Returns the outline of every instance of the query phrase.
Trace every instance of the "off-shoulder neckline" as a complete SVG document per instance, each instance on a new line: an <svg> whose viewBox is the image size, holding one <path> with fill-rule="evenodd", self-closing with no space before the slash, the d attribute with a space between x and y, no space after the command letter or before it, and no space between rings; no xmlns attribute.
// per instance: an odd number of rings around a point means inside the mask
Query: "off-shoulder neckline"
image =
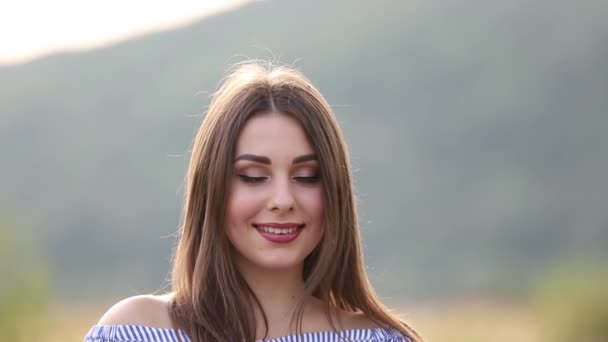
<svg viewBox="0 0 608 342"><path fill-rule="evenodd" d="M189 342L190 338L184 330L180 329L155 327L143 325L131 325L127 324L121 325L96 325L92 327L87 335L93 341L95 341L112 338L112 342L132 341L151 342L179 341L176 334L179 334L183 341ZM322 338L340 337L350 339L358 342L371 341L375 341L379 338L400 337L407 341L411 340L394 329L390 327L372 327L370 328L352 328L348 329L311 332L307 332L296 334L282 336L269 339L261 339L256 342L278 342L301 341L316 341Z"/></svg>

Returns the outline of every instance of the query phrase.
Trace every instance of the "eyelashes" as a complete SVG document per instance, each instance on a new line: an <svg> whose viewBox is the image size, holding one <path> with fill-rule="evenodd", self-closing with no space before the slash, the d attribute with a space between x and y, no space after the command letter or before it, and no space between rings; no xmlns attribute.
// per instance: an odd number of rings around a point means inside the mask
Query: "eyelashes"
<svg viewBox="0 0 608 342"><path fill-rule="evenodd" d="M238 175L241 180L246 183L260 183L266 180L268 178L266 177L253 177L245 175Z"/></svg>
<svg viewBox="0 0 608 342"><path fill-rule="evenodd" d="M320 179L319 175L316 175L312 176L304 176L292 177L294 178L291 178L297 182L308 184L313 184L317 183L321 180ZM261 183L267 180L270 177L256 177L240 174L242 175L238 175L238 176L242 182L254 184Z"/></svg>
<svg viewBox="0 0 608 342"><path fill-rule="evenodd" d="M293 179L300 182L311 184L317 183L320 181L320 177L317 175L313 175L315 176L298 177L294 177Z"/></svg>

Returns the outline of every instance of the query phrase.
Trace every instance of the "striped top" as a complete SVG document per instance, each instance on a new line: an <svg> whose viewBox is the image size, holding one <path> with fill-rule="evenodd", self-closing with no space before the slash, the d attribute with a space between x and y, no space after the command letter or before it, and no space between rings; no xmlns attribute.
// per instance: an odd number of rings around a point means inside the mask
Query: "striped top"
<svg viewBox="0 0 608 342"><path fill-rule="evenodd" d="M178 335L179 334L183 342L190 342L188 335L182 330L176 330L169 328L157 328L139 325L97 325L92 327L86 336L83 342L179 342ZM367 328L363 329L354 329L335 331L313 332L261 340L267 342L341 342L345 341L356 342L411 342L411 340L392 328Z"/></svg>

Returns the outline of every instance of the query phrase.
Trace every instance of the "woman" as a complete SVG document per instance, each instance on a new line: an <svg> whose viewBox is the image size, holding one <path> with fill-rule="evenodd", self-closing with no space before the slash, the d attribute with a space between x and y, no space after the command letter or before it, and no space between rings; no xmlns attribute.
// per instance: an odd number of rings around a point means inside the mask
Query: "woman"
<svg viewBox="0 0 608 342"><path fill-rule="evenodd" d="M384 307L372 290L363 265L349 158L343 136L330 106L314 86L300 73L290 68L246 62L237 65L214 95L209 108L195 139L188 172L184 215L180 238L174 257L173 292L161 296L147 295L128 298L114 305L91 330L84 340L100 342L139 341L143 342L185 340L198 341L420 341L417 334Z"/></svg>

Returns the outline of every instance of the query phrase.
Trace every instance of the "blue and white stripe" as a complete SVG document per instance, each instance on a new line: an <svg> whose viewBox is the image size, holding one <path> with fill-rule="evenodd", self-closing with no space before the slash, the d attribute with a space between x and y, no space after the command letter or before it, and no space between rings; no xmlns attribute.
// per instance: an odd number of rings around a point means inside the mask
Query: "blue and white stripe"
<svg viewBox="0 0 608 342"><path fill-rule="evenodd" d="M84 340L86 342L176 342L180 341L177 335L179 334L182 342L190 342L189 338L185 332L181 330L177 330L169 328L156 328L139 325L96 325L91 328Z"/></svg>
<svg viewBox="0 0 608 342"><path fill-rule="evenodd" d="M190 338L183 330L179 330L168 328L157 328L139 325L96 325L91 328L84 340L86 342L176 342L180 341L179 336L183 342L190 342ZM364 329L353 329L337 331L313 332L262 340L265 342L412 342L408 338L391 328L368 328Z"/></svg>

